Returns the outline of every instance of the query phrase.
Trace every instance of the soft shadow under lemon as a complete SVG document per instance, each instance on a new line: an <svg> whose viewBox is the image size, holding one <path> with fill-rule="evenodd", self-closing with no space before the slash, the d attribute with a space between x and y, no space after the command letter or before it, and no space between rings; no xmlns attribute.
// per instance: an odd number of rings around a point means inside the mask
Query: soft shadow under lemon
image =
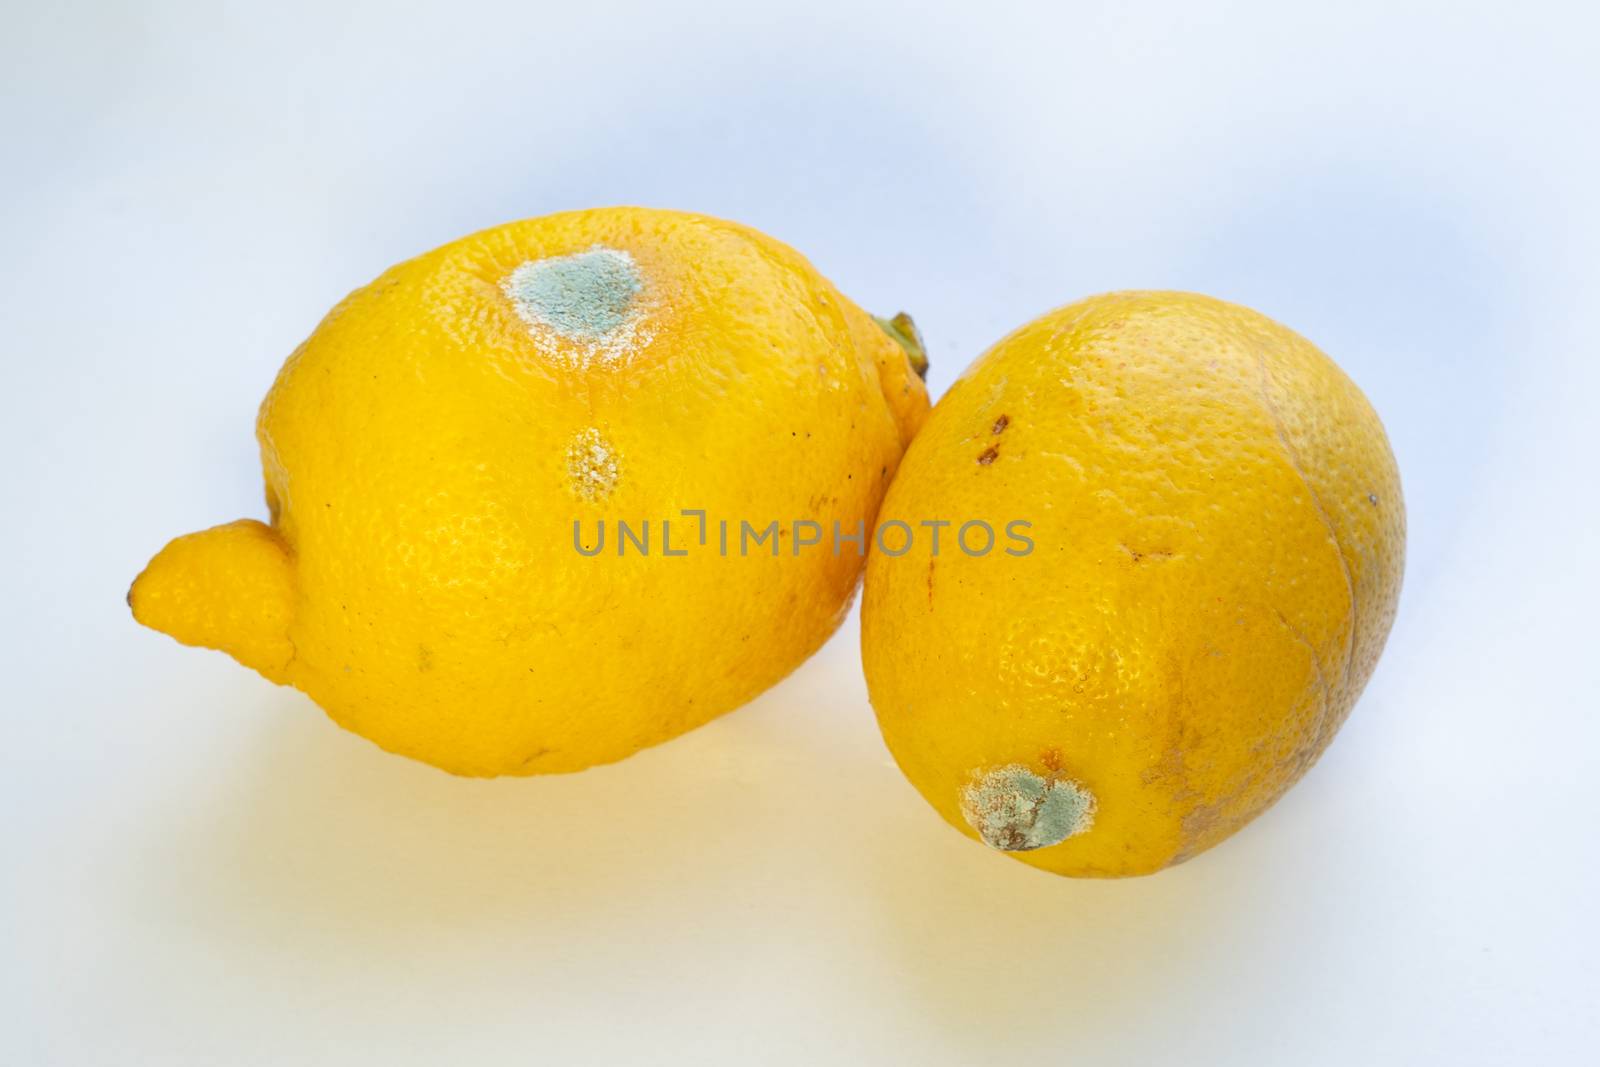
<svg viewBox="0 0 1600 1067"><path fill-rule="evenodd" d="M191 802L148 847L164 854L142 869L164 872L146 900L185 926L201 925L212 938L325 955L330 950L384 957L400 946L423 952L430 938L448 936L456 946L488 931L522 930L529 938L557 928L573 944L615 937L620 923L670 922L675 914L692 913L717 896L714 888L742 865L768 862L781 850L782 828L791 817L777 784L800 773L793 765L811 761L792 722L802 709L787 706L781 688L732 716L622 762L570 775L496 780L461 779L387 753L331 725L304 697L287 690L273 693L256 732L228 766L210 767L182 792Z"/></svg>
<svg viewBox="0 0 1600 1067"><path fill-rule="evenodd" d="M1154 876L1111 881L1061 878L1006 859L953 832L930 812L920 828L899 819L900 833L877 835L887 843L869 872L882 951L896 959L902 979L902 1006L909 1020L939 1027L951 1043L970 1050L975 1062L995 1047L1067 1051L1097 1063L1096 1054L1129 1057L1151 1019L1164 1016L1168 1027L1192 1010L1197 1015L1216 984L1276 953L1296 954L1310 968L1328 948L1325 924L1315 921L1318 893L1305 891L1306 867L1274 847L1270 811L1259 834L1248 831L1211 853ZM1285 921L1284 910L1307 909L1308 921ZM1301 944L1285 948L1284 929Z"/></svg>

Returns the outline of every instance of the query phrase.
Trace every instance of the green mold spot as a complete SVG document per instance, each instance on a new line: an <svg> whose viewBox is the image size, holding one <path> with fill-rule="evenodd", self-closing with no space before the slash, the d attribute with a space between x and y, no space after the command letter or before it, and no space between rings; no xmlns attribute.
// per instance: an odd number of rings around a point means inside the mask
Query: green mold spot
<svg viewBox="0 0 1600 1067"><path fill-rule="evenodd" d="M963 789L960 804L964 817L988 846L1005 851L1026 851L1054 845L1088 829L1092 823L1095 804L1093 795L1071 780L1043 777L1017 763L977 774L972 782Z"/></svg>
<svg viewBox="0 0 1600 1067"><path fill-rule="evenodd" d="M638 266L628 252L597 246L584 252L521 263L502 284L519 317L531 327L537 340L548 333L575 343L584 363L596 359L609 363L629 354L643 338L638 329L643 316L640 295L644 287Z"/></svg>
<svg viewBox="0 0 1600 1067"><path fill-rule="evenodd" d="M595 342L625 325L630 303L643 286L633 258L625 252L604 248L597 248L566 256L526 262L514 269L507 283L507 290L523 317L534 320L567 338Z"/></svg>

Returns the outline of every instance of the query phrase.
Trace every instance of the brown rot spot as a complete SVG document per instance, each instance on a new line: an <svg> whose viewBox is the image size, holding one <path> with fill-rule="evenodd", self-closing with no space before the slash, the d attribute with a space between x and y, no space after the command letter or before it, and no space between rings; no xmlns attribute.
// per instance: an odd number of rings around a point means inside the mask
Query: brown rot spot
<svg viewBox="0 0 1600 1067"><path fill-rule="evenodd" d="M994 446L990 446L977 456L977 463L982 466L987 466L992 464L998 456L998 449Z"/></svg>
<svg viewBox="0 0 1600 1067"><path fill-rule="evenodd" d="M1126 544L1120 544L1121 548L1128 553L1133 564L1138 564L1147 560L1160 561L1171 559L1174 555L1170 551L1158 549L1142 550L1137 550Z"/></svg>
<svg viewBox="0 0 1600 1067"><path fill-rule="evenodd" d="M1185 815L1181 821L1182 832L1185 839L1192 842L1204 835L1214 827L1220 820L1222 813L1221 805L1213 804L1199 804ZM1193 854L1187 850L1174 857L1173 863L1178 863L1188 859Z"/></svg>
<svg viewBox="0 0 1600 1067"><path fill-rule="evenodd" d="M993 435L998 435L1004 432L1009 424L1009 416L1005 414L1001 414L994 423L991 431Z"/></svg>
<svg viewBox="0 0 1600 1067"><path fill-rule="evenodd" d="M930 557L926 581L928 600L930 609L933 607L934 599L936 559Z"/></svg>

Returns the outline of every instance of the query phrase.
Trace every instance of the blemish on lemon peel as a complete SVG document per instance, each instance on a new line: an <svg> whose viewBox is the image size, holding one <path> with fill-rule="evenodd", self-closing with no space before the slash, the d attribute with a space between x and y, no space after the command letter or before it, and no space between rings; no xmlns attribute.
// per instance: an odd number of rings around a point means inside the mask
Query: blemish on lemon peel
<svg viewBox="0 0 1600 1067"><path fill-rule="evenodd" d="M575 354L579 364L624 362L647 337L641 328L645 320L644 281L632 256L624 251L598 246L582 252L521 263L507 276L502 287L520 317L549 352L571 358ZM557 338L570 342L565 346L554 343Z"/></svg>
<svg viewBox="0 0 1600 1067"><path fill-rule="evenodd" d="M573 491L580 499L591 502L602 500L610 496L620 479L619 455L612 443L596 428L588 427L578 432L569 444L567 451L567 471Z"/></svg>
<svg viewBox="0 0 1600 1067"><path fill-rule="evenodd" d="M506 289L523 317L552 329L565 338L595 342L624 325L631 302L643 286L632 257L626 252L597 246L585 252L526 262L518 266L507 279Z"/></svg>
<svg viewBox="0 0 1600 1067"><path fill-rule="evenodd" d="M1072 780L1042 777L1023 765L1013 764L979 773L962 791L960 807L967 821L990 847L1005 851L1026 851L1054 845L1090 828L1096 803L1092 794Z"/></svg>

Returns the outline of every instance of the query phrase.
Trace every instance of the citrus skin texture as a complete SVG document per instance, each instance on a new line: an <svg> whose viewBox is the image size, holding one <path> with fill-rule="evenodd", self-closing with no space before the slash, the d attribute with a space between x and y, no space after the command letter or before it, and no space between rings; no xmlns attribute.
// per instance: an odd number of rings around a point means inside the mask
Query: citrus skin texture
<svg viewBox="0 0 1600 1067"><path fill-rule="evenodd" d="M899 558L874 548L867 567L861 642L870 695L885 740L905 775L949 824L1025 863L1067 876L1125 876L1153 872L1191 857L1233 834L1282 795L1322 753L1368 681L1393 620L1402 576L1405 522L1398 472L1379 419L1356 386L1310 342L1254 311L1190 293L1132 292L1098 296L1053 312L1011 334L975 362L936 407L904 459L879 521L985 520L999 533L1012 520L1029 521L1030 553L1002 535L987 555L967 555L947 528L936 557L926 527Z"/></svg>
<svg viewBox="0 0 1600 1067"><path fill-rule="evenodd" d="M850 603L864 561L851 548L791 550L796 519L850 532L872 518L928 403L910 353L787 246L741 225L672 211L619 208L561 214L486 230L394 267L338 305L284 365L257 419L271 523L245 520L177 539L155 558L129 591L135 618L186 643L223 650L272 681L303 689L337 722L386 748L458 774L481 776L575 771L668 739L742 704L794 669L834 631ZM780 544L737 551L739 521L782 527ZM617 520L649 528L649 556L629 542L618 556ZM718 552L718 520L735 528L729 554ZM574 542L592 548L603 521L605 547L590 558Z"/></svg>

